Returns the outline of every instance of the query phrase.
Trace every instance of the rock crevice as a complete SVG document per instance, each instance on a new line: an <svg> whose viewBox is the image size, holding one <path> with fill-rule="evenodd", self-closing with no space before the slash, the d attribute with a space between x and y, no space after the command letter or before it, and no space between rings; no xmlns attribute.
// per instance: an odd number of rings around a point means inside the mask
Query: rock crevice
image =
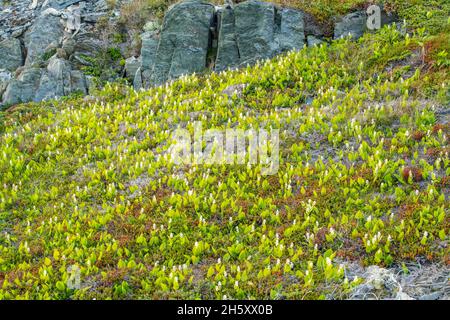
<svg viewBox="0 0 450 320"><path fill-rule="evenodd" d="M300 50L304 45L311 46L318 45L324 42L325 31L317 23L314 18L300 10L281 7L271 3L251 0L234 5L227 4L215 7L212 11L212 6L201 0L188 0L173 6L166 15L162 29L158 32L145 33L142 38L142 63L135 76L134 84L136 89L157 85L176 78L182 75L201 72L209 69L219 72L227 69L231 69L253 64L257 61L271 58L278 54L292 50ZM356 39L362 36L366 29L367 16L365 11L356 11L345 16L336 18L334 32L334 39L350 35ZM394 20L384 19L383 24L392 22ZM213 59L213 64L207 61ZM215 36L212 42L211 35ZM213 52L213 57L209 56Z"/></svg>

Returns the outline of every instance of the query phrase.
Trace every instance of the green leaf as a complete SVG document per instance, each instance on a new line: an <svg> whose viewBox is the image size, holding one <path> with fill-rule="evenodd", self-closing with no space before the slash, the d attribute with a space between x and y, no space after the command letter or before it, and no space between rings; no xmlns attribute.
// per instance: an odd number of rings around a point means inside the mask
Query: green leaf
<svg viewBox="0 0 450 320"><path fill-rule="evenodd" d="M56 288L60 291L63 291L61 292L65 291L66 286L62 281L58 281L56 284Z"/></svg>

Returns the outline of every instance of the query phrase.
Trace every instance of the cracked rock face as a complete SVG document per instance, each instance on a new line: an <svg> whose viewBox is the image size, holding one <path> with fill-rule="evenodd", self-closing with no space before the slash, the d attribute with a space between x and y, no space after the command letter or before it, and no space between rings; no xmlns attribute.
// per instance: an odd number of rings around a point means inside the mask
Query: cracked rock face
<svg viewBox="0 0 450 320"><path fill-rule="evenodd" d="M313 46L324 42L324 30L313 17L299 10L283 8L271 3L251 0L234 5L215 6L204 0L185 0L174 5L167 12L161 27L157 21L149 20L143 28L140 57L132 47L123 57L124 63L119 71L107 79L112 80L120 76L126 78L137 89L158 85L184 75L203 72L207 70L221 71L246 66L290 50L300 50L304 45ZM85 67L99 68L91 63L102 49L116 47L107 36L99 36L101 18L114 19L119 17L119 11L109 10L107 0L27 0L8 2L0 1L0 106L30 101L40 101L79 92L87 94L91 77L84 74ZM334 34L335 38L351 35L356 39L366 31L367 16L363 10L336 19ZM382 11L382 25L395 21L394 17L388 16ZM121 44L120 50L125 52L132 43ZM116 0L119 6L129 0Z"/></svg>
<svg viewBox="0 0 450 320"><path fill-rule="evenodd" d="M218 51L216 61L215 70L219 71L241 65L252 64L258 60L270 58L282 52L302 48L305 42L304 25L304 17L303 12L297 10L287 9L280 9L270 3L256 2L249 2L239 3L234 9L227 7L219 13L219 28Z"/></svg>
<svg viewBox="0 0 450 320"><path fill-rule="evenodd" d="M30 65L38 59L42 57L47 51L60 46L64 33L64 26L60 23L60 18L55 11L49 9L43 12L35 22L29 31L25 36L25 46L27 49L27 55L25 65Z"/></svg>
<svg viewBox="0 0 450 320"><path fill-rule="evenodd" d="M253 64L260 60L268 59L286 51L302 49L305 44L309 46L319 45L324 42L324 28L311 16L299 10L280 7L271 3L251 0L234 5L227 5L216 7L214 13L209 4L198 0L189 0L177 4L167 13L160 34L156 31L146 32L142 35L142 63L134 78L135 89L146 88L152 85L157 85L185 74L197 73L209 69L221 71ZM350 35L355 39L361 37L366 30L367 14L363 11L357 11L336 19L334 37L338 38ZM391 18L382 18L382 25L396 21ZM387 15L382 11L383 17Z"/></svg>
<svg viewBox="0 0 450 320"><path fill-rule="evenodd" d="M98 35L91 31L95 23L84 21L84 17L88 17L92 14L105 15L106 4L104 0L91 1L69 0L24 0L8 3L0 2L0 105L9 105L21 102L38 101L64 96L76 92L87 94L87 88L85 76L80 70L84 65L77 62L77 57L84 55L92 55L99 50Z"/></svg>
<svg viewBox="0 0 450 320"><path fill-rule="evenodd" d="M22 72L17 78L12 80L9 84L3 96L3 101L9 104L14 104L22 102L32 101L39 86L40 79L43 71L39 68L30 67L32 68L25 68Z"/></svg>
<svg viewBox="0 0 450 320"><path fill-rule="evenodd" d="M206 2L195 0L190 0L177 5L167 12L162 29L151 77L151 83L157 85L161 84L168 80L173 79L185 74L204 71L205 67L210 38L210 29L212 25L214 16L214 6Z"/></svg>
<svg viewBox="0 0 450 320"><path fill-rule="evenodd" d="M267 59L285 51L302 48L305 43L304 24L303 12L296 10L279 8L270 3L254 1L243 2L233 7L229 6L220 7L216 10L211 4L197 0L187 0L172 7L165 16L163 27L159 35L155 32L147 32L142 35L142 65L136 78L135 87L147 87L151 85L158 85L168 80L176 78L182 75L201 72L208 68L212 68L217 71L252 64L261 59ZM211 53L213 62L212 67L208 63Z"/></svg>

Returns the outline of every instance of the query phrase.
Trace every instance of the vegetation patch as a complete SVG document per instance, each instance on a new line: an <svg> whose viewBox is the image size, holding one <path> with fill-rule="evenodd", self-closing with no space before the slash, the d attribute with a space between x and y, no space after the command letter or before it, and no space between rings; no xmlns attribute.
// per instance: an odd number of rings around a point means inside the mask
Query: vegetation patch
<svg viewBox="0 0 450 320"><path fill-rule="evenodd" d="M355 42L344 39L286 54L241 70L188 76L148 90L136 91L122 84L111 83L89 96L18 105L0 113L0 251L0 299L197 299L315 299L364 297L366 284L377 274L396 279L379 268L410 269L416 263L448 266L450 160L448 154L449 65L438 60L449 53L444 34L427 29L406 33L396 26L388 26ZM276 175L261 175L262 165L177 165L172 162L168 150L174 142L170 133L179 127L194 131L193 121L202 121L204 129L280 129L280 164ZM104 53L116 62L121 59L115 50ZM359 272L355 265L368 269ZM441 272L434 278L443 279Z"/></svg>

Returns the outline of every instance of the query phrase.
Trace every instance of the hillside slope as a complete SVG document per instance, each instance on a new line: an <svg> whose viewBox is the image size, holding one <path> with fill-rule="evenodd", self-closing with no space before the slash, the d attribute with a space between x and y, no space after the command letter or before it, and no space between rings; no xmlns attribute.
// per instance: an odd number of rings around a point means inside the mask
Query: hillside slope
<svg viewBox="0 0 450 320"><path fill-rule="evenodd" d="M448 298L449 175L449 33L419 29L410 34L401 31L402 27L390 26L372 34L367 34L357 42L346 39L284 55L242 70L185 77L156 88L137 92L127 86L112 84L91 96L20 105L0 114L0 231L0 299L180 298L229 299L258 298L286 299L355 298L372 279L367 270L390 272L415 268L418 263L437 270L422 291L398 285L372 286L367 293L382 298L396 298L406 293L415 299L437 291L437 298ZM167 151L174 142L170 134L180 126L192 132L194 121L202 121L203 128L280 129L280 165L275 175L261 175L261 165L202 165L180 166L171 162ZM73 288L69 285L75 273L80 270L80 286Z"/></svg>

